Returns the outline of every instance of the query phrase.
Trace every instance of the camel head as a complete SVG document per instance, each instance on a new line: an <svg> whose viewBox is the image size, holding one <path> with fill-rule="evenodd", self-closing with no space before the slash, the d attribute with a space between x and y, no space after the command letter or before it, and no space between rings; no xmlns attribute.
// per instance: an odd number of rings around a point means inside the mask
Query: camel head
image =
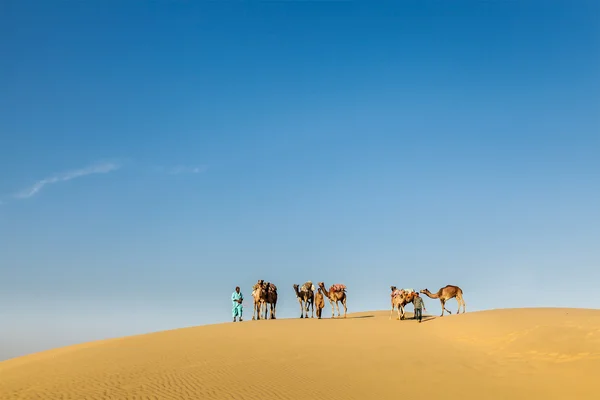
<svg viewBox="0 0 600 400"><path fill-rule="evenodd" d="M318 282L318 286L322 288L324 288L324 282Z"/></svg>
<svg viewBox="0 0 600 400"><path fill-rule="evenodd" d="M398 288L395 286L390 286L392 292L396 290Z"/></svg>
<svg viewBox="0 0 600 400"><path fill-rule="evenodd" d="M426 288L424 289L419 291L419 292L424 294L429 293L430 293L428 289Z"/></svg>

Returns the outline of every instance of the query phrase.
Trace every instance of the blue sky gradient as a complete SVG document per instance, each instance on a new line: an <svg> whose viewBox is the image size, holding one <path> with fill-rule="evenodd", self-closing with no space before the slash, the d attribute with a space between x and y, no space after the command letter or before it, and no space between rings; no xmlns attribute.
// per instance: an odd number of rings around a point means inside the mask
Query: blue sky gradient
<svg viewBox="0 0 600 400"><path fill-rule="evenodd" d="M235 285L241 285L250 319L250 287L259 277L275 282L280 288L279 318L299 315L292 284L312 280L347 284L349 311L389 308L389 286L437 289L449 283L463 287L468 311L507 307L540 306L600 307L600 77L600 3L591 1L333 2L164 2L103 1L59 2L10 0L0 6L0 218L0 359L83 341L230 320L230 295ZM439 302L425 299L430 312L439 313Z"/></svg>

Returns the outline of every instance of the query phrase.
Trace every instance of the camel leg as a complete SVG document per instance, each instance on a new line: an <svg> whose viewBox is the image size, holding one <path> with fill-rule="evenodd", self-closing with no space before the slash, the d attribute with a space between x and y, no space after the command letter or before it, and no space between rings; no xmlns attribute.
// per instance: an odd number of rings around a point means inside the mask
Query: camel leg
<svg viewBox="0 0 600 400"><path fill-rule="evenodd" d="M347 300L345 296L344 297L342 304L344 308L344 318L346 318L347 310Z"/></svg>
<svg viewBox="0 0 600 400"><path fill-rule="evenodd" d="M340 309L339 304L339 300L338 301L337 299L335 303L338 315L338 318L341 317Z"/></svg>
<svg viewBox="0 0 600 400"><path fill-rule="evenodd" d="M457 313L458 314L460 313L460 309L462 305L463 311L464 314L466 311L466 305L463 297L461 296L457 296L457 299L459 306Z"/></svg>
<svg viewBox="0 0 600 400"><path fill-rule="evenodd" d="M332 308L332 314L331 318L334 318L335 316L335 308L333 300L330 299L330 304Z"/></svg>
<svg viewBox="0 0 600 400"><path fill-rule="evenodd" d="M301 312L300 318L303 318L303 306L302 301L303 300L299 299L299 303Z"/></svg>
<svg viewBox="0 0 600 400"><path fill-rule="evenodd" d="M447 312L450 314L452 314L451 311L446 308L445 308L445 304L444 302L444 307Z"/></svg>
<svg viewBox="0 0 600 400"><path fill-rule="evenodd" d="M449 312L447 313L451 314L451 311L445 308L445 300L439 300L441 301L442 309L442 315L441 315L443 318L444 311Z"/></svg>

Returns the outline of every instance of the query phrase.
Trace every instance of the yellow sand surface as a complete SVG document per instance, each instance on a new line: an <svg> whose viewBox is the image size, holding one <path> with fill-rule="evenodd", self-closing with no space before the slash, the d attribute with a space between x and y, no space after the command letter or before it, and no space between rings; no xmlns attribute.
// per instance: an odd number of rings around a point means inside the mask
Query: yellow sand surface
<svg viewBox="0 0 600 400"><path fill-rule="evenodd" d="M600 399L600 309L504 309L430 318L420 324L413 320L388 320L389 310L349 314L347 319L289 319L208 325L76 345L0 362L0 399L256 399L401 399L405 398L460 399Z"/></svg>

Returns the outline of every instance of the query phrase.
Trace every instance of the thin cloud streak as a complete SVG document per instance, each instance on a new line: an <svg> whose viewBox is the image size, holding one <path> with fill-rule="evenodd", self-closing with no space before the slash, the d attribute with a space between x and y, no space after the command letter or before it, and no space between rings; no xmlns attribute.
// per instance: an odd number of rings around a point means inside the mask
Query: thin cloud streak
<svg viewBox="0 0 600 400"><path fill-rule="evenodd" d="M103 163L94 165L84 168L70 171L43 179L37 182L27 189L15 195L14 198L23 199L29 198L40 192L45 186L56 183L70 180L94 174L105 174L119 169L121 165L114 163Z"/></svg>
<svg viewBox="0 0 600 400"><path fill-rule="evenodd" d="M197 174L206 172L207 168L206 166L188 166L178 165L180 166L168 167L156 167L156 171L172 175L185 174Z"/></svg>

